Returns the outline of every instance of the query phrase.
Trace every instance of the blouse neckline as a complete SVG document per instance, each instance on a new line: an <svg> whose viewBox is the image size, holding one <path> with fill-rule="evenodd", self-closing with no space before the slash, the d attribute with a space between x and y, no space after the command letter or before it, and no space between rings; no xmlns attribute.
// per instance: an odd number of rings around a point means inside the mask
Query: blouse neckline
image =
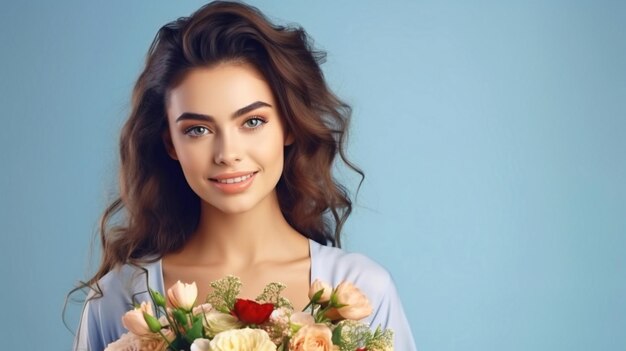
<svg viewBox="0 0 626 351"><path fill-rule="evenodd" d="M309 249L310 266L309 279L309 286L311 286L314 280L317 276L318 271L316 265L317 261L316 256L321 245L308 237ZM150 286L155 286L159 292L165 296L166 292L164 285L164 280L162 262L162 257L156 261L156 268L157 274L153 275L154 281L149 277L149 282Z"/></svg>

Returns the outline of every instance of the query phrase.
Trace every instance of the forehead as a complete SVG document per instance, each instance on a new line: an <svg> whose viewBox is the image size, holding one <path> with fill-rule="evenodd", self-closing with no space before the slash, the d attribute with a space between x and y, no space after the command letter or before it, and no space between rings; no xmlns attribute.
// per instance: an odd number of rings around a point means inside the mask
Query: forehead
<svg viewBox="0 0 626 351"><path fill-rule="evenodd" d="M256 101L263 101L275 107L273 94L269 85L259 71L253 66L247 63L231 62L208 67L198 67L188 71L178 83L169 90L167 105L168 117L174 118L183 112L192 112L208 114L217 117L228 116L238 109Z"/></svg>

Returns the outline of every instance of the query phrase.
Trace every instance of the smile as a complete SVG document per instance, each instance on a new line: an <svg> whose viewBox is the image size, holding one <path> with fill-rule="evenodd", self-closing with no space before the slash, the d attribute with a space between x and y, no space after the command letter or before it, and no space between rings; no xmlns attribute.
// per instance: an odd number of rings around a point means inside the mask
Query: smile
<svg viewBox="0 0 626 351"><path fill-rule="evenodd" d="M212 185L218 190L226 194L232 195L244 192L251 186L255 179L258 172L254 172L252 173L231 178L215 179L210 179Z"/></svg>
<svg viewBox="0 0 626 351"><path fill-rule="evenodd" d="M254 175L254 173L252 173L245 176L243 176L232 178L220 180L213 180L215 181L224 184L228 184L239 183L244 181L248 179Z"/></svg>

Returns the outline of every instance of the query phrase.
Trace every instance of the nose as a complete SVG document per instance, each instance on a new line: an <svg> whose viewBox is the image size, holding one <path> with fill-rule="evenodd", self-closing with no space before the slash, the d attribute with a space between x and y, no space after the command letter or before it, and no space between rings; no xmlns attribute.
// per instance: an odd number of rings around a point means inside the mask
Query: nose
<svg viewBox="0 0 626 351"><path fill-rule="evenodd" d="M215 139L214 160L215 164L222 165L231 166L242 160L241 159L240 151L239 147L239 143L235 135L232 134L222 133L217 134Z"/></svg>

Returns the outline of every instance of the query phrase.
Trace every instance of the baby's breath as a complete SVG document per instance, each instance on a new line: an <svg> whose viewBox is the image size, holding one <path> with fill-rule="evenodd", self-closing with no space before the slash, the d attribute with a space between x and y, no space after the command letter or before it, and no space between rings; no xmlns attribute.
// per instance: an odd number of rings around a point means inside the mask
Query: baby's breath
<svg viewBox="0 0 626 351"><path fill-rule="evenodd" d="M392 350L393 340L393 331L390 329L381 330L380 325L366 343L366 350L379 351Z"/></svg>
<svg viewBox="0 0 626 351"><path fill-rule="evenodd" d="M345 320L338 323L338 324L333 332L333 340L339 347L341 351L352 351L365 346L368 341L372 336L371 331L366 324L352 320Z"/></svg>
<svg viewBox="0 0 626 351"><path fill-rule="evenodd" d="M206 302L211 304L216 309L224 313L229 313L233 308L238 295L239 295L242 284L241 280L235 276L230 275L226 277L212 282L210 285L214 290L206 297Z"/></svg>
<svg viewBox="0 0 626 351"><path fill-rule="evenodd" d="M261 294L257 296L256 301L269 303L273 303L276 308L284 307L288 308L293 309L293 308L289 300L279 295L286 287L286 285L277 282L273 282L266 285L266 286Z"/></svg>

